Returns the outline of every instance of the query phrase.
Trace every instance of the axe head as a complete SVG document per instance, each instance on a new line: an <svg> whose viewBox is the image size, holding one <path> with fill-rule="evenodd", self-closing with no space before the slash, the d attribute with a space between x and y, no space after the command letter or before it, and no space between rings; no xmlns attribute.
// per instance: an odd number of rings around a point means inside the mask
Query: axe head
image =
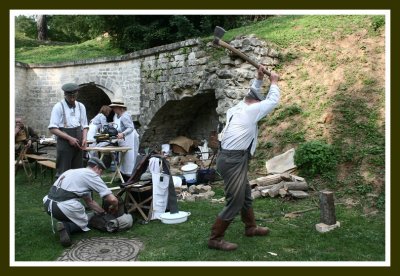
<svg viewBox="0 0 400 276"><path fill-rule="evenodd" d="M216 26L214 30L214 37L220 39L222 38L226 31L221 27L220 26Z"/></svg>

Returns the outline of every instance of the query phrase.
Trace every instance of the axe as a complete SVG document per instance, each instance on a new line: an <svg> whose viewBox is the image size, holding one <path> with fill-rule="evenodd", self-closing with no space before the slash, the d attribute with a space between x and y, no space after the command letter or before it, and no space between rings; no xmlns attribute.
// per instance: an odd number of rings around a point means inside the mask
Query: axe
<svg viewBox="0 0 400 276"><path fill-rule="evenodd" d="M222 27L218 26L216 26L214 30L214 39L213 43L217 45L221 46L231 51L240 57L245 60L258 69L260 65L260 64L253 60L248 56L232 46L222 40L221 39L225 33L226 32ZM262 71L268 76L272 74L268 71L266 70Z"/></svg>

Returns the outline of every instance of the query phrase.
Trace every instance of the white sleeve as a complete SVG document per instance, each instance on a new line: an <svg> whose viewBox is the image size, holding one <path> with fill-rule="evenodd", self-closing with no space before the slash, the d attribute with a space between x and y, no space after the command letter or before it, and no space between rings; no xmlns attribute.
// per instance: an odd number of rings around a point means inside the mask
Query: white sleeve
<svg viewBox="0 0 400 276"><path fill-rule="evenodd" d="M268 94L265 100L262 101L258 103L260 107L260 111L256 121L258 121L265 116L273 111L278 104L279 102L280 96L280 92L279 88L276 84L272 84L270 87Z"/></svg>
<svg viewBox="0 0 400 276"><path fill-rule="evenodd" d="M51 113L50 122L48 128L59 128L61 123L63 122L63 120L61 102L57 102L53 107Z"/></svg>
<svg viewBox="0 0 400 276"><path fill-rule="evenodd" d="M81 106L81 110L82 114L81 113L80 118L81 122L80 122L83 129L85 128L89 128L88 122L86 114L86 110L85 106L81 103L77 103Z"/></svg>

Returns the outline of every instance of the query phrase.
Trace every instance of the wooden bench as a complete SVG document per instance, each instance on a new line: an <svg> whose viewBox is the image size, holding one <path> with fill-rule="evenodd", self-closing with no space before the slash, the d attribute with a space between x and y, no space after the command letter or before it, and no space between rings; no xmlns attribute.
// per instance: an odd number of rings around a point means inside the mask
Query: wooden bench
<svg viewBox="0 0 400 276"><path fill-rule="evenodd" d="M56 168L56 163L54 161L48 160L40 160L36 162L41 166L42 182L43 183L44 174L47 169L50 169L51 171L51 181L53 181L53 170L57 169Z"/></svg>
<svg viewBox="0 0 400 276"><path fill-rule="evenodd" d="M31 167L27 158L26 155L27 148L25 147L23 147L20 152L15 162L15 173L17 173L19 166L22 166L24 170L26 176L27 176L29 183L31 183L32 173Z"/></svg>
<svg viewBox="0 0 400 276"><path fill-rule="evenodd" d="M38 161L44 161L49 159L49 158L44 156L33 154L25 154L25 156L28 160L31 159L35 161L35 180L37 177Z"/></svg>

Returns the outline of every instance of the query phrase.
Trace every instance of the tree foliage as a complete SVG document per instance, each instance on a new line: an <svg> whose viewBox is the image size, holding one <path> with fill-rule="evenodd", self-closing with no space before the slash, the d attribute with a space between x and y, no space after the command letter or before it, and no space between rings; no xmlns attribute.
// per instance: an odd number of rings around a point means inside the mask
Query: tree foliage
<svg viewBox="0 0 400 276"><path fill-rule="evenodd" d="M228 30L248 24L255 21L264 20L268 15L159 15L153 14L151 15L46 15L48 31L48 39L54 41L80 43L94 38L107 32L111 37L113 45L121 49L126 53L162 45L195 37L212 35L216 25L222 26ZM16 30L31 38L37 38L36 22L37 17L32 17L18 16L16 19Z"/></svg>

